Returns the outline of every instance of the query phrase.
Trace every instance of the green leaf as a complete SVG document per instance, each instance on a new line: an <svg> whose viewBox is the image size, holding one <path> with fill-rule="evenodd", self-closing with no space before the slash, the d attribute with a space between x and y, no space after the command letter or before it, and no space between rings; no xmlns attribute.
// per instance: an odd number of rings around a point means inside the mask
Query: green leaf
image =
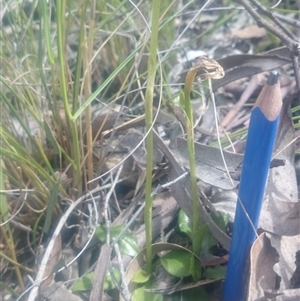
<svg viewBox="0 0 300 301"><path fill-rule="evenodd" d="M110 233L112 238L116 238L122 231L124 228L124 226L122 225L118 225L120 226L115 226L110 228Z"/></svg>
<svg viewBox="0 0 300 301"><path fill-rule="evenodd" d="M191 275L191 269L192 257L194 257L194 255L186 251L182 250L173 250L175 251L171 251L162 257L161 258L161 262L163 266L167 271L168 273L172 275L180 278L182 277L186 277Z"/></svg>
<svg viewBox="0 0 300 301"><path fill-rule="evenodd" d="M143 287L138 288L133 292L132 297L132 301L163 301L163 295L159 294L156 294L145 292L145 286L141 286Z"/></svg>
<svg viewBox="0 0 300 301"><path fill-rule="evenodd" d="M58 156L61 156L61 152L58 144L54 137L51 129L49 125L45 119L44 123L44 127L47 139L48 139L56 153L60 155Z"/></svg>
<svg viewBox="0 0 300 301"><path fill-rule="evenodd" d="M104 284L104 289L105 291L114 289L116 286L114 281L111 275L110 271L108 271L106 275L105 281ZM121 283L121 276L120 272L117 268L113 267L112 269L114 276L118 283Z"/></svg>
<svg viewBox="0 0 300 301"><path fill-rule="evenodd" d="M138 245L136 236L127 232L125 232L118 242L119 243L120 253L125 254L133 257L137 255L140 251ZM99 241L104 242L106 241L106 230L105 226L101 226L96 228L95 235L99 240ZM118 236L124 228L125 227L122 225L110 228L110 236L111 240L110 242Z"/></svg>
<svg viewBox="0 0 300 301"><path fill-rule="evenodd" d="M209 296L205 290L204 288L200 287L197 288L188 290L182 292L182 299L180 300L197 301L209 301Z"/></svg>
<svg viewBox="0 0 300 301"><path fill-rule="evenodd" d="M2 221L7 221L9 217L9 212L7 198L5 193L1 193L0 196L0 214ZM1 159L0 166L0 187L1 191L5 191L6 187L5 188L4 175L4 171L3 166L4 164L2 160ZM6 225L9 226L9 225L10 224Z"/></svg>
<svg viewBox="0 0 300 301"><path fill-rule="evenodd" d="M190 220L183 210L180 210L179 213L178 218L178 222L179 230L184 233L188 235L191 240L192 240L192 224Z"/></svg>
<svg viewBox="0 0 300 301"><path fill-rule="evenodd" d="M226 228L229 221L229 215L226 213L222 212L218 212L218 216L212 212L211 215L211 216L213 220L218 226L222 231L226 232Z"/></svg>
<svg viewBox="0 0 300 301"><path fill-rule="evenodd" d="M211 233L207 225L206 231L203 234L201 246L201 251L204 252L208 252L211 248L213 246L217 244L218 242L214 236Z"/></svg>
<svg viewBox="0 0 300 301"><path fill-rule="evenodd" d="M0 282L0 287L2 291L4 293L3 291L6 290L14 297L17 298L20 296L19 293L18 294L15 290L5 283L1 281Z"/></svg>
<svg viewBox="0 0 300 301"><path fill-rule="evenodd" d="M195 256L193 256L191 257L190 268L190 273L192 276L194 281L197 281L201 279L202 275L202 269Z"/></svg>
<svg viewBox="0 0 300 301"><path fill-rule="evenodd" d="M199 227L196 233L195 238L193 241L193 249L196 255L199 256L202 248L203 236L204 238L205 233L208 229L208 226L206 225L202 225L204 226Z"/></svg>
<svg viewBox="0 0 300 301"><path fill-rule="evenodd" d="M180 99L180 105L184 111L185 109L185 95L183 91L181 90L179 95Z"/></svg>
<svg viewBox="0 0 300 301"><path fill-rule="evenodd" d="M217 266L213 267L210 267L206 268L204 274L206 279L216 279L225 277L226 272L226 268L222 266Z"/></svg>
<svg viewBox="0 0 300 301"><path fill-rule="evenodd" d="M217 244L217 241L211 233L207 225L204 225L198 229L194 242L195 245L194 248L195 253L198 255L202 252L204 252L204 253L209 251L211 247Z"/></svg>
<svg viewBox="0 0 300 301"><path fill-rule="evenodd" d="M52 189L49 201L47 205L46 217L43 228L43 232L46 233L47 233L50 227L52 216L53 209L57 200L57 198L60 182L58 181L54 186Z"/></svg>
<svg viewBox="0 0 300 301"><path fill-rule="evenodd" d="M95 236L97 237L100 242L104 243L106 240L106 232L104 226L100 226L96 228L95 232Z"/></svg>
<svg viewBox="0 0 300 301"><path fill-rule="evenodd" d="M51 272L51 274L57 273L62 267L63 267L67 268L66 267L65 259L64 258L60 258L60 260L56 263Z"/></svg>
<svg viewBox="0 0 300 301"><path fill-rule="evenodd" d="M139 253L139 249L137 240L136 236L133 235L128 233L124 233L126 234L120 239L119 244L120 252L123 254L125 254L133 257L137 255Z"/></svg>
<svg viewBox="0 0 300 301"><path fill-rule="evenodd" d="M138 270L135 274L132 281L136 283L146 283L150 278L151 274L147 273L145 270Z"/></svg>
<svg viewBox="0 0 300 301"><path fill-rule="evenodd" d="M78 292L83 292L90 291L92 288L93 282L94 272L92 272L82 277L76 282L74 284L72 288L72 291L73 293Z"/></svg>
<svg viewBox="0 0 300 301"><path fill-rule="evenodd" d="M94 276L94 272L92 272L88 274L84 276L83 276L73 285L72 290L73 293L78 292L84 292L91 291L93 284ZM116 287L114 282L109 271L108 271L105 278L104 286L104 290L111 290L115 288ZM121 283L121 275L118 269L117 269L113 267L112 269L116 280L120 283Z"/></svg>

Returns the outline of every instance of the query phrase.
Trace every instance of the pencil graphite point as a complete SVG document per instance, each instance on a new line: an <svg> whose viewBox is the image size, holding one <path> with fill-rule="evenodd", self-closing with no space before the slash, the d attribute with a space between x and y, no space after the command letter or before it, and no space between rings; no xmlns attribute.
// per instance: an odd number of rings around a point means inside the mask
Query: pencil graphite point
<svg viewBox="0 0 300 301"><path fill-rule="evenodd" d="M282 105L282 99L280 86L278 78L278 72L274 70L273 69L270 73L267 81L258 97L258 98L254 106L254 108L259 107L265 116L269 121L271 121L275 120L278 116L280 112Z"/></svg>
<svg viewBox="0 0 300 301"><path fill-rule="evenodd" d="M279 76L277 71L276 70L272 70L269 75L268 80L267 78L267 83L268 85L272 85L277 84Z"/></svg>

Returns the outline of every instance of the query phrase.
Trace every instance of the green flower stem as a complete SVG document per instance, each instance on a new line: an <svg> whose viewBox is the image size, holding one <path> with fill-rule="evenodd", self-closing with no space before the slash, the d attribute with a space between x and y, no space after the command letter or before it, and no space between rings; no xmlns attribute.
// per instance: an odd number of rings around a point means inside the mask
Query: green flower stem
<svg viewBox="0 0 300 301"><path fill-rule="evenodd" d="M193 252L198 255L200 246L195 243L198 229L199 227L199 203L197 187L196 169L195 158L194 138L193 123L193 111L191 102L190 98L190 94L192 90L193 84L196 74L196 70L192 67L188 72L186 77L184 89L180 96L181 100L180 101L183 106L186 118L187 145L188 149L190 170L191 182L192 190L193 212L192 230L193 246Z"/></svg>
<svg viewBox="0 0 300 301"><path fill-rule="evenodd" d="M152 23L150 43L150 48L148 62L148 70L147 87L145 97L145 117L146 131L150 131L146 139L147 151L146 183L146 201L144 215L146 238L146 252L147 272L151 274L152 266L152 198L152 180L153 158L153 133L151 129L152 124L153 120L153 94L155 81L156 67L156 58L158 42L159 18L161 0L153 0L152 5Z"/></svg>

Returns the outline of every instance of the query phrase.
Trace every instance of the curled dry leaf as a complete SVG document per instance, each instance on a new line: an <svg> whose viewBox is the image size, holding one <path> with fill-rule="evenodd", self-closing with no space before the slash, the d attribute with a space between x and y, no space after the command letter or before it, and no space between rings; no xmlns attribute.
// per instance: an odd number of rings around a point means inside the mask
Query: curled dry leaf
<svg viewBox="0 0 300 301"><path fill-rule="evenodd" d="M253 244L250 253L250 275L247 301L252 301L256 300L265 296L265 290L275 290L276 286L277 276L272 267L278 262L276 248L272 247L269 239L264 232L256 240ZM277 295L281 293L277 293Z"/></svg>
<svg viewBox="0 0 300 301"><path fill-rule="evenodd" d="M196 71L196 77L199 81L203 81L209 79L218 79L223 78L225 74L223 69L220 64L216 61L207 57L203 56L198 59L194 64L192 68L192 70Z"/></svg>
<svg viewBox="0 0 300 301"><path fill-rule="evenodd" d="M263 233L263 234L258 237L251 248L250 259L250 277L247 301L262 300L260 301L274 300L276 297L276 301L294 301L299 300L300 293L300 289L290 289L290 282L296 267L295 262L295 256L300 247L300 235L289 237L285 236L281 237L277 235Z"/></svg>
<svg viewBox="0 0 300 301"><path fill-rule="evenodd" d="M280 291L289 290L291 287L291 283L290 281L296 269L295 258L297 253L300 249L300 235L292 236L283 236L281 237L277 235L268 234L272 245L277 250L279 257L279 261L274 267L274 271L281 277L280 286ZM300 288L299 291L300 294Z"/></svg>

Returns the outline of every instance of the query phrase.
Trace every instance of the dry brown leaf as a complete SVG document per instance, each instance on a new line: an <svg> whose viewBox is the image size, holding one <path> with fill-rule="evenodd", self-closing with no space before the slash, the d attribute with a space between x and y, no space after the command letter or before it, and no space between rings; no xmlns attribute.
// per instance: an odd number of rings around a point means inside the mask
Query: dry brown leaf
<svg viewBox="0 0 300 301"><path fill-rule="evenodd" d="M231 190L239 183L233 179L233 185L229 178L225 168L224 163L222 159L220 150L218 148L206 146L199 143L195 143L195 151L196 169L197 177L202 181L206 183L225 190ZM241 167L243 156L238 154L223 151L223 152L229 173L234 173ZM189 168L188 154L186 145L187 145L186 139L181 138L177 138L177 151L178 159L185 168Z"/></svg>
<svg viewBox="0 0 300 301"><path fill-rule="evenodd" d="M272 247L269 239L264 232L256 239L252 246L250 253L250 276L249 281L248 296L247 301L253 301L265 296L265 290L271 290L276 288L276 274L273 269L274 264L277 262L277 253L274 247Z"/></svg>
<svg viewBox="0 0 300 301"><path fill-rule="evenodd" d="M290 289L290 280L295 270L295 254L300 248L300 235L289 237L285 236L281 237L277 235L263 233L255 241L251 249L250 259L251 263L248 297L247 301L265 301L269 300L284 301L298 301L300 296L300 289Z"/></svg>
<svg viewBox="0 0 300 301"><path fill-rule="evenodd" d="M52 275L54 269L60 258L61 258L62 246L61 236L59 235L58 235L55 240L53 248L50 254L49 259L45 268L45 270L43 276L44 277L51 276L43 282L40 287L41 292L42 291L49 287L54 279L54 274Z"/></svg>
<svg viewBox="0 0 300 301"><path fill-rule="evenodd" d="M283 57L276 55L247 55L238 55L228 56L222 59L219 59L218 61L225 71L225 75L223 78L216 80L212 80L213 90L215 90L235 80L240 79L246 77L252 76L259 73L276 69L286 64L291 63L290 57Z"/></svg>
<svg viewBox="0 0 300 301"><path fill-rule="evenodd" d="M290 289L290 281L296 268L295 261L296 252L300 249L300 235L292 236L281 236L281 237L277 235L269 234L270 240L272 245L277 251L279 255L279 262L274 266L274 270L281 278L280 286L280 290L286 290Z"/></svg>
<svg viewBox="0 0 300 301"><path fill-rule="evenodd" d="M187 215L191 220L193 215L193 214L191 197L189 193L191 191L190 184L190 177L184 177L174 185L172 185L172 193L177 202L180 207ZM200 207L201 223L208 225L211 232L216 239L222 244L225 249L229 250L230 244L230 239L228 235L220 229L217 225L212 219L209 213L205 210L205 205L201 203L206 199L206 203L209 203L206 197L200 189L200 197L201 205ZM170 150L165 144L156 132L154 130L154 139L155 143L165 156L170 163L171 167L169 175L170 180L176 179L178 177L182 176L185 172L185 170Z"/></svg>
<svg viewBox="0 0 300 301"><path fill-rule="evenodd" d="M45 290L40 297L39 301L40 300L55 301L81 301L82 299L80 297L73 294L67 289L63 282L56 282Z"/></svg>

